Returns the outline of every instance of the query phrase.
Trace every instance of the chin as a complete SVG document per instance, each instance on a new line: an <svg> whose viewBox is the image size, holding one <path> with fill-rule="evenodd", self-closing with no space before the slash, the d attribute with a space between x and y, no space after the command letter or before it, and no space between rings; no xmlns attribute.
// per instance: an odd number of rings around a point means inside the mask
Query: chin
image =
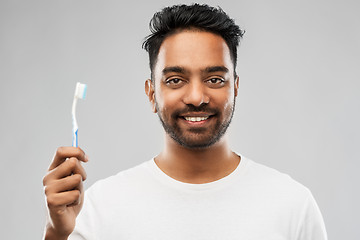
<svg viewBox="0 0 360 240"><path fill-rule="evenodd" d="M212 135L213 138L206 137L206 139L202 139L194 137L194 138L187 137L171 136L174 141L178 144L185 148L195 150L201 150L206 149L212 146L218 142L220 140L221 136L213 137Z"/></svg>

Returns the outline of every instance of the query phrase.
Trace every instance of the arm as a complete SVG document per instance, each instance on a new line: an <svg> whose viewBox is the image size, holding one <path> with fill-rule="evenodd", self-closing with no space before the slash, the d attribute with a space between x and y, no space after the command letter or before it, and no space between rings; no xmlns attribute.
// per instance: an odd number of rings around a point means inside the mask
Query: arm
<svg viewBox="0 0 360 240"><path fill-rule="evenodd" d="M323 218L319 208L316 202L311 193L308 194L310 194L303 208L301 221L299 223L297 234L297 240L327 240L327 234Z"/></svg>

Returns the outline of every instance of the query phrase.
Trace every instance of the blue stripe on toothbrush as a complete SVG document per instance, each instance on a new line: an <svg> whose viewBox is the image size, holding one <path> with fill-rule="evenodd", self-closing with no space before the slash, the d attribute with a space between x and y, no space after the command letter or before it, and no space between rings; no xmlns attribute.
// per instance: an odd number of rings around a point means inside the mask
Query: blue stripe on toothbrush
<svg viewBox="0 0 360 240"><path fill-rule="evenodd" d="M74 140L73 138L73 144L74 144L75 141L75 146L73 145L73 147L79 147L78 146L78 129L77 129L74 134L73 136Z"/></svg>
<svg viewBox="0 0 360 240"><path fill-rule="evenodd" d="M76 147L78 147L78 131L77 129L75 133L76 137Z"/></svg>

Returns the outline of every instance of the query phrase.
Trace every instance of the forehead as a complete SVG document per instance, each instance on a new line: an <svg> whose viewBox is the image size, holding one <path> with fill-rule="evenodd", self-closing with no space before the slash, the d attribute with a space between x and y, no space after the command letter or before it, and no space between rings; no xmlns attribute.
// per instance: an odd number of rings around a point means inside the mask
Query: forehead
<svg viewBox="0 0 360 240"><path fill-rule="evenodd" d="M191 72L195 71L199 71L208 67L215 66L224 66L232 72L233 68L229 49L224 39L220 36L216 34L203 31L185 30L169 36L165 39L160 47L155 67L155 74L159 74L166 67L178 66L186 69Z"/></svg>

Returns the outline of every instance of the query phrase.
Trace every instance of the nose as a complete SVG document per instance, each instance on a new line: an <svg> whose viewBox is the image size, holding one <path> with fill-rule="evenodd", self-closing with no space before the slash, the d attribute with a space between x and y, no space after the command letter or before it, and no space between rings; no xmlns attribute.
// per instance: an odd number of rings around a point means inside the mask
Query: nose
<svg viewBox="0 0 360 240"><path fill-rule="evenodd" d="M206 87L199 81L194 81L190 84L189 84L184 97L183 100L184 103L188 105L190 104L198 107L200 105L209 103L209 99L210 100L208 95L206 92Z"/></svg>

